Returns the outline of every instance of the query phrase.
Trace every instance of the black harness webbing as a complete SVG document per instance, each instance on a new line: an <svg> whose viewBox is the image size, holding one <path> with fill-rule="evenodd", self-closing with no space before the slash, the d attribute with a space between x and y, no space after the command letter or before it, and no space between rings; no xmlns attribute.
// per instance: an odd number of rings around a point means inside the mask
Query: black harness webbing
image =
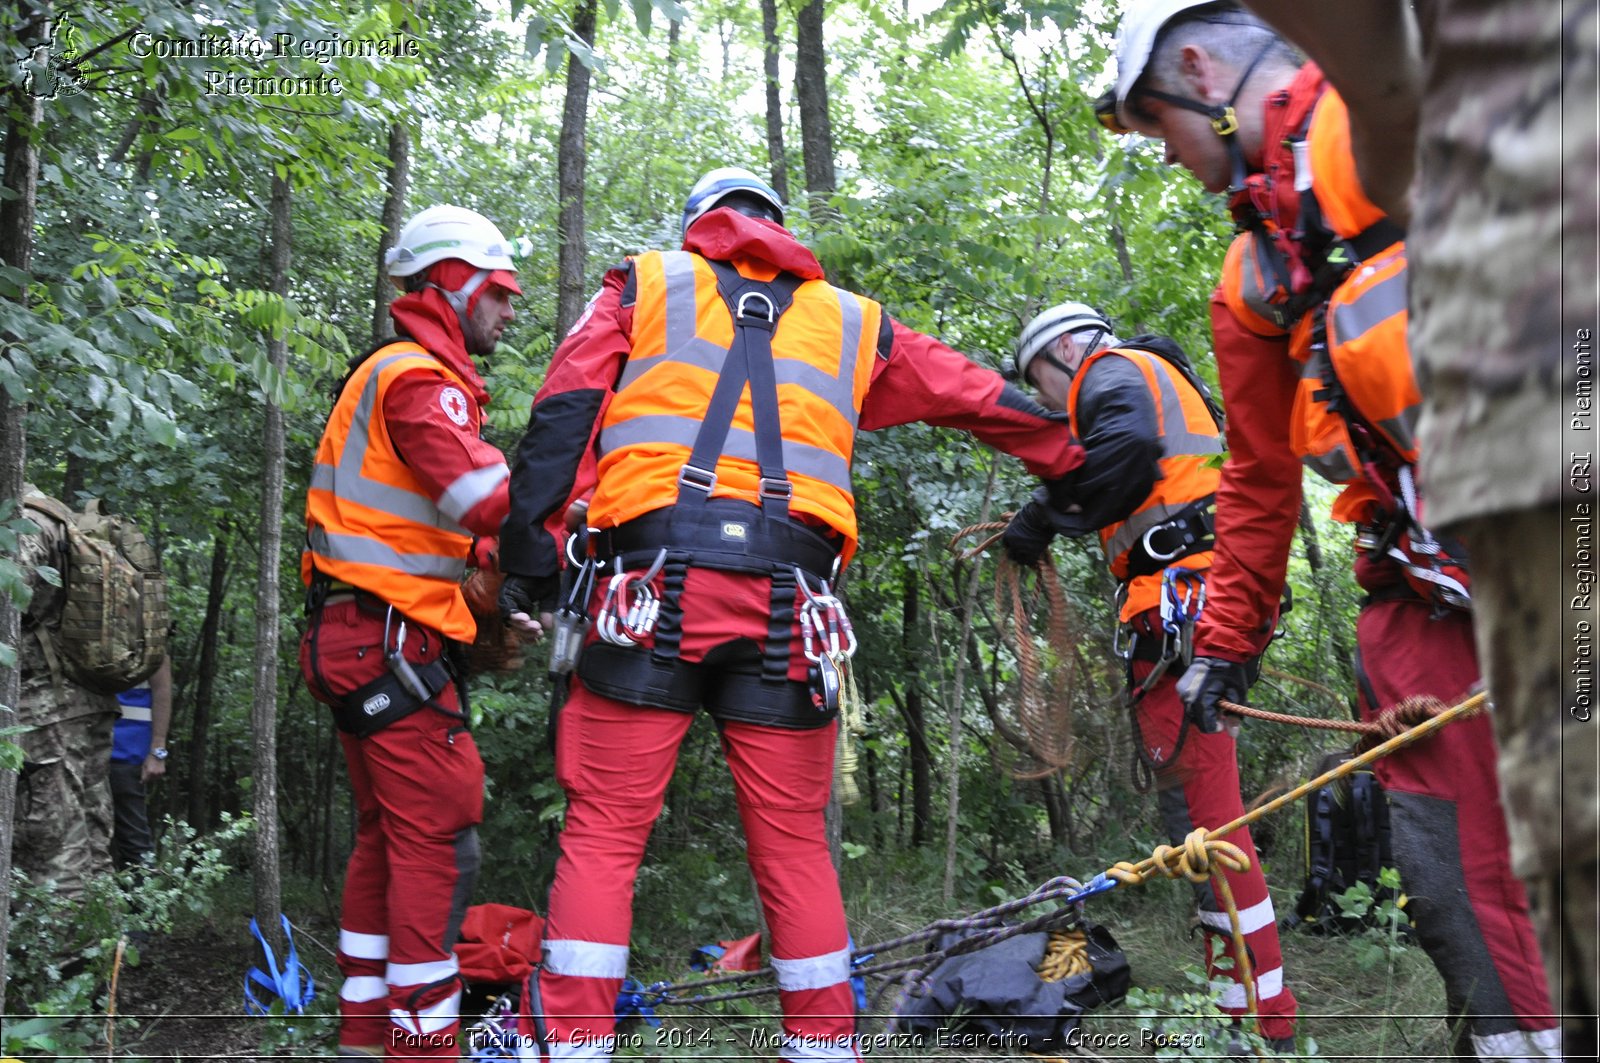
<svg viewBox="0 0 1600 1063"><path fill-rule="evenodd" d="M745 277L729 263L705 259L717 277L717 288L733 320L734 336L680 480L675 505L612 530L602 537L601 550L622 557L622 568L632 568L639 555L667 547L663 591L653 654L658 661L676 660L682 637L682 593L689 566L697 566L767 575L771 581L771 614L762 664L762 682L786 682L797 589L794 566L825 580L838 553L824 538L788 520L793 490L784 458L772 342L777 325L804 279L785 272L766 282ZM758 474L758 510L739 502L711 501L719 462L746 384L749 388Z"/></svg>

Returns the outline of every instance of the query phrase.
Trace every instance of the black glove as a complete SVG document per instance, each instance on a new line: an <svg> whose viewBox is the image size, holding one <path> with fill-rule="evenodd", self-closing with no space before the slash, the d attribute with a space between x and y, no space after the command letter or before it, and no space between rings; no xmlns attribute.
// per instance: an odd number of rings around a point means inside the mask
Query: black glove
<svg viewBox="0 0 1600 1063"><path fill-rule="evenodd" d="M1046 507L1038 501L1032 501L1023 507L1012 519L1002 535L1002 545L1008 557L1021 566L1032 567L1047 553L1056 531Z"/></svg>
<svg viewBox="0 0 1600 1063"><path fill-rule="evenodd" d="M524 613L535 620L542 613L553 612L559 587L559 576L532 576L507 574L497 600L502 615L508 618L514 613Z"/></svg>
<svg viewBox="0 0 1600 1063"><path fill-rule="evenodd" d="M1220 701L1224 700L1243 703L1250 685L1249 669L1246 664L1213 657L1197 656L1179 679L1176 688L1178 695L1184 706L1186 716L1203 733L1215 733L1222 730Z"/></svg>

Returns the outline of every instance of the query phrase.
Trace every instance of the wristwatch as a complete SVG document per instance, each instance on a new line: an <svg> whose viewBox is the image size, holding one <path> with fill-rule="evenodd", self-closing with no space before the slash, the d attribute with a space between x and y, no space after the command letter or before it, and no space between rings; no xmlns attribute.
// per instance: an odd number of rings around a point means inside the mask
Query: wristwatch
<svg viewBox="0 0 1600 1063"><path fill-rule="evenodd" d="M159 760L165 760L169 755L168 750L164 747L155 747L150 750L150 755Z"/></svg>

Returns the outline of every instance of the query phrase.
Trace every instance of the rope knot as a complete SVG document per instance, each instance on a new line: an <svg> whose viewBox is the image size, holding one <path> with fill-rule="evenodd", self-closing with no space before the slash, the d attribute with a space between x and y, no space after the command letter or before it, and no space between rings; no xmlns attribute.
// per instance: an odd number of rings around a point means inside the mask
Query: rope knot
<svg viewBox="0 0 1600 1063"><path fill-rule="evenodd" d="M1414 695L1406 698L1380 713L1374 720L1376 735L1383 740L1397 737L1413 727L1435 717L1445 710L1446 706L1437 698L1426 695Z"/></svg>

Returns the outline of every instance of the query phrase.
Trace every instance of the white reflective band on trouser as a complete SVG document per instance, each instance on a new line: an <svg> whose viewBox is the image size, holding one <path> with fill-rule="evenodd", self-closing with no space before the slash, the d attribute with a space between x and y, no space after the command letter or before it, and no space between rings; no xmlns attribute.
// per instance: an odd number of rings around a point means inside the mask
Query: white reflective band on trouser
<svg viewBox="0 0 1600 1063"><path fill-rule="evenodd" d="M629 954L628 946L607 944L577 940L548 940L543 943L543 969L553 974L581 977L622 979L626 977Z"/></svg>
<svg viewBox="0 0 1600 1063"><path fill-rule="evenodd" d="M456 992L443 1000L414 1013L399 1009L390 1009L391 1022L407 1032L416 1035L434 1034L444 1030L458 1022L459 1016L460 993Z"/></svg>
<svg viewBox="0 0 1600 1063"><path fill-rule="evenodd" d="M433 984L456 974L459 970L459 962L452 954L449 959L410 964L387 964L386 978L389 984L398 987L416 986Z"/></svg>
<svg viewBox="0 0 1600 1063"><path fill-rule="evenodd" d="M549 1043L549 1054L541 1054L537 1039L531 1034L517 1036L516 1045L516 1059L525 1063L541 1063L546 1060L554 1061L558 1060L573 1063L607 1063L612 1058L610 1043L597 1039L595 1043Z"/></svg>
<svg viewBox="0 0 1600 1063"><path fill-rule="evenodd" d="M1283 971L1280 967L1263 972L1258 972L1256 976L1256 986L1258 1002L1265 1001L1277 996L1283 991ZM1235 982L1225 990L1219 1002L1220 1006L1226 1009L1243 1009L1248 1005L1244 985Z"/></svg>
<svg viewBox="0 0 1600 1063"><path fill-rule="evenodd" d="M771 961L779 990L794 991L826 988L847 981L850 976L850 951L848 947L832 953L817 956L794 959L781 959L774 957Z"/></svg>
<svg viewBox="0 0 1600 1063"><path fill-rule="evenodd" d="M778 1059L785 1061L803 1061L807 1063L854 1063L862 1058L855 1046L854 1037L827 1037L786 1034L782 1040Z"/></svg>
<svg viewBox="0 0 1600 1063"><path fill-rule="evenodd" d="M1532 1063L1537 1060L1560 1059L1562 1050L1561 1032L1558 1027L1539 1031L1527 1031L1517 1030L1484 1036L1472 1035L1473 1050L1479 1059L1501 1063Z"/></svg>
<svg viewBox="0 0 1600 1063"><path fill-rule="evenodd" d="M338 950L351 958L364 959L388 960L389 940L388 936L359 933L341 928L339 935Z"/></svg>
<svg viewBox="0 0 1600 1063"><path fill-rule="evenodd" d="M353 1003L362 1003L377 1000L388 996L388 986L384 979L376 976L353 976L344 980L338 996L341 1000Z"/></svg>
<svg viewBox="0 0 1600 1063"><path fill-rule="evenodd" d="M1273 924L1276 920L1274 909L1270 897L1248 908L1239 910L1241 933L1248 935ZM1231 932L1231 924L1227 913L1202 910L1199 914L1200 921L1207 926L1225 932Z"/></svg>

